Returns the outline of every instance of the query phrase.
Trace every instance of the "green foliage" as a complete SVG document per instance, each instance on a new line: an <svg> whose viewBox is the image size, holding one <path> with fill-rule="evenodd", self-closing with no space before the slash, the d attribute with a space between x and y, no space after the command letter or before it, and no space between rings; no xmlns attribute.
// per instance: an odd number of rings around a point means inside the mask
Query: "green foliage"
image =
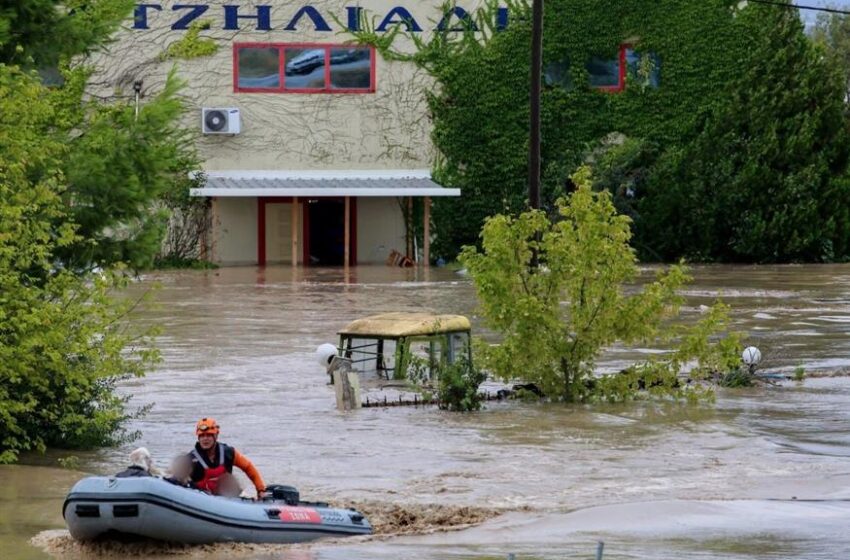
<svg viewBox="0 0 850 560"><path fill-rule="evenodd" d="M431 360L415 354L408 354L402 363L402 367L396 367L394 379L407 379L416 386L421 388L430 387L432 375L432 369L436 369L437 365L431 363Z"/></svg>
<svg viewBox="0 0 850 560"><path fill-rule="evenodd" d="M635 245L644 259L674 261L678 259L752 261L840 260L848 256L845 162L848 153L842 119L836 116L843 100L828 60L807 41L795 10L752 4L742 9L732 0L688 2L677 0L554 0L546 2L544 24L544 86L542 95L543 207L554 213L556 199L572 191L568 176L611 135L625 136L627 143L610 149L610 161L599 161L598 188L631 189L628 200L614 189L616 206L635 220ZM434 123L432 139L439 152L434 175L441 184L462 189L463 197L435 201L433 215L437 237L431 251L450 260L462 245L475 243L484 218L498 213L515 214L526 207L528 158L530 29L529 2L510 2L511 23L503 33L486 32L495 19L497 5L490 1L474 18L482 32L435 33L429 40L411 36L415 53L393 52L390 39L359 35L358 40L375 44L390 58L412 61L429 72L437 84L425 91ZM625 91L614 94L591 88L586 63L594 58L614 59L621 44L631 44L639 56L636 69L628 68ZM660 71L660 87L650 87L653 71Z"/></svg>
<svg viewBox="0 0 850 560"><path fill-rule="evenodd" d="M117 302L109 295L128 281L121 270L94 275L82 274L58 265L56 253L81 241L63 197L66 187L62 167L72 148L55 135L43 133L60 117L51 92L42 87L35 76L10 66L0 66L0 462L13 462L22 450L43 450L46 446L83 447L113 443L126 435L121 427L132 415L124 411L127 398L114 394L115 382L128 376L140 376L159 356L150 346L150 333L128 333L122 319L135 302Z"/></svg>
<svg viewBox="0 0 850 560"><path fill-rule="evenodd" d="M516 389L511 397L526 403L533 403L541 401L541 397L535 392L525 388Z"/></svg>
<svg viewBox="0 0 850 560"><path fill-rule="evenodd" d="M713 340L709 337L727 325L728 309L716 304L700 322L689 328L667 326L664 320L676 316L681 300L676 291L689 280L684 266L673 266L637 293L629 294L624 287L637 281L637 258L629 243L631 236L628 217L618 215L608 192L593 193L588 168L581 168L572 178L577 190L566 199L558 202L559 221L552 223L543 211L528 211L516 217L498 215L488 219L481 233L482 250L470 245L464 248L459 259L468 269L478 296L481 313L489 327L503 335L499 345L485 347L481 353L484 367L506 381L519 377L536 384L546 395L567 401L620 400L633 397L642 381L647 389L672 396L699 395L702 386L680 387L677 376L687 363L697 362L690 376L698 377L712 371L725 371L736 361L739 342L734 334ZM592 370L602 349L617 342L628 343L675 339L679 340L677 349L663 358L637 365L632 373L597 381ZM532 265L535 254L540 266Z"/></svg>
<svg viewBox="0 0 850 560"><path fill-rule="evenodd" d="M702 116L692 141L668 151L653 172L641 210L643 218L642 238L665 258L683 255L693 259L753 262L828 261L850 257L850 180L846 177L850 144L844 113L844 82L839 70L804 36L802 24L792 10L759 10L757 14L773 31L753 38L752 51L741 75L727 90L727 100Z"/></svg>
<svg viewBox="0 0 850 560"><path fill-rule="evenodd" d="M486 377L483 371L475 367L464 354L451 364L444 364L439 368L438 389L440 408L447 410L460 412L475 411L481 409L483 397L477 390Z"/></svg>
<svg viewBox="0 0 850 560"><path fill-rule="evenodd" d="M597 191L607 190L611 195L618 213L626 215L634 222L640 221L638 206L640 198L645 194L647 180L659 153L659 147L642 139L628 138L622 135L612 134L606 137L585 156L585 162L593 168L594 174L593 188ZM639 251L650 252L651 248L640 246Z"/></svg>
<svg viewBox="0 0 850 560"><path fill-rule="evenodd" d="M211 55L218 51L218 45L213 39L204 39L200 37L200 32L210 28L211 22L208 20L197 20L190 25L188 30L181 39L169 45L167 49L160 55L160 60L177 59L185 59L187 60Z"/></svg>
<svg viewBox="0 0 850 560"><path fill-rule="evenodd" d="M484 396L478 392L478 388L486 378L486 374L479 368L475 367L470 360L467 353L463 351L452 364L444 361L433 361L428 358L412 354L407 357L403 366L405 370L400 377L408 379L423 396L423 401L430 401L433 396L434 387L433 380L437 381L436 394L441 409L458 412L466 412L479 410L482 406Z"/></svg>
<svg viewBox="0 0 850 560"><path fill-rule="evenodd" d="M137 119L129 102L101 104L84 95L91 70L77 64L72 70L66 61L102 46L133 6L124 0L72 0L68 2L29 0L0 7L0 326L0 463L15 461L21 452L55 446L70 448L107 445L133 438L124 428L128 420L146 411L127 411L128 397L115 393L119 380L143 375L160 357L151 342L156 330L134 332L127 328L126 315L141 302L115 298L116 293L127 286L130 279L124 263L137 268L151 262L160 247L165 213L156 203L173 188L185 187L187 172L195 163L188 136L176 123L183 107L176 94L181 85L172 72L163 91L142 106ZM53 66L61 59L65 81L61 87L46 88L32 69ZM96 264L104 270L92 273Z"/></svg>
<svg viewBox="0 0 850 560"><path fill-rule="evenodd" d="M54 94L63 112L62 132L71 137L72 148L68 153L62 168L69 185L64 195L73 213L73 220L78 225L79 241L62 249L60 256L72 268L86 268L94 265L105 267L118 262L126 263L135 269L150 268L162 242L170 212L155 204L170 193L187 190L188 172L196 166L191 134L178 123L184 107L178 94L182 84L173 68L162 91L141 106L137 118L132 103L120 101L110 105L83 101L85 83L88 77L85 68L68 72L66 86ZM74 135L80 129L86 133Z"/></svg>
<svg viewBox="0 0 850 560"><path fill-rule="evenodd" d="M843 14L823 13L818 16L816 24L812 31L812 40L824 50L841 69L844 77L844 91L850 94L850 17Z"/></svg>
<svg viewBox="0 0 850 560"><path fill-rule="evenodd" d="M185 172L176 174L173 179L174 183L160 198L160 202L169 215L169 221L166 234L154 263L154 268L215 268L214 264L205 260L200 248L205 242L207 234L211 231L211 215L209 211L209 199L191 196L190 191L203 185L205 178L202 173L191 173ZM188 157L183 167L188 169L195 165L195 161Z"/></svg>
<svg viewBox="0 0 850 560"><path fill-rule="evenodd" d="M766 27L751 19L736 17L729 0L686 2L678 0L554 0L546 3L544 23L544 66L562 62L572 87L566 88L557 83L544 83L542 110L544 206L553 209L555 200L570 191L569 177L591 146L614 131L654 146L666 146L685 137L701 108L721 100L725 85L739 74L754 30ZM460 188L464 196L459 199L435 200L433 218L438 235L433 246L433 253L451 259L461 245L475 243L485 218L498 213L515 214L526 207L529 106L530 15L527 2L509 2L511 17L508 29L497 33L436 33L426 41L414 38L416 52L406 57L430 72L438 85L426 92L434 124L432 139L439 152L434 176L445 186ZM613 58L622 43L633 43L638 53L656 53L660 60L661 88L646 88L646 55L635 75L628 76L626 90L616 95L591 88L585 64L593 57ZM497 3L490 2L475 18L480 30L495 21Z"/></svg>
<svg viewBox="0 0 850 560"><path fill-rule="evenodd" d="M69 146L59 154L64 185L61 192L78 234L74 242L56 247L56 258L72 270L85 270L98 266L106 268L122 261L135 269L150 267L160 248L169 212L156 203L170 192L186 188L188 172L198 167L191 136L178 123L184 107L178 93L183 85L172 69L163 90L141 105L137 118L132 100L124 99L106 104L85 94L91 70L77 59L72 68L67 61L102 47L119 25L131 12L133 3L125 0L74 0L59 3L53 0L25 0L7 8L0 8L0 54L6 54L0 61L30 68L60 67L65 84L42 94L51 96L52 118L29 124L40 127L35 132Z"/></svg>
<svg viewBox="0 0 850 560"><path fill-rule="evenodd" d="M753 377L746 369L738 368L729 372L722 377L720 381L720 386L728 388L738 388L751 387L755 384Z"/></svg>
<svg viewBox="0 0 850 560"><path fill-rule="evenodd" d="M157 258L154 262L154 268L158 270L184 269L199 270L207 270L220 268L217 264L205 260L194 258L162 257L164 258Z"/></svg>
<svg viewBox="0 0 850 560"><path fill-rule="evenodd" d="M40 68L56 66L61 59L88 53L106 44L110 36L131 11L134 4L133 0L13 0L0 3L0 62Z"/></svg>
<svg viewBox="0 0 850 560"><path fill-rule="evenodd" d="M794 371L794 377L793 375L794 380L800 382L804 380L806 376L806 372L804 366L798 365Z"/></svg>
<svg viewBox="0 0 850 560"><path fill-rule="evenodd" d="M67 61L72 57L85 54L105 44L118 25L131 11L133 3L125 0L73 0L61 3L50 0L26 0L0 10L0 61L30 68L54 67L62 61L63 86L38 95L50 95L52 117L29 125L38 127L37 134L51 137L70 148L60 152L64 185L62 195L73 216L78 235L74 242L56 247L56 257L71 269L80 270L123 262L137 269L150 266L160 247L168 214L155 202L170 190L184 188L188 171L196 167L191 138L177 123L184 107L177 93L182 85L172 70L162 91L141 106L138 118L133 104L128 99L106 104L90 98L85 92L91 70L80 63L71 68Z"/></svg>
<svg viewBox="0 0 850 560"><path fill-rule="evenodd" d="M62 457L57 460L60 466L65 469L72 470L78 470L80 467L80 458L74 455L71 455L66 457Z"/></svg>

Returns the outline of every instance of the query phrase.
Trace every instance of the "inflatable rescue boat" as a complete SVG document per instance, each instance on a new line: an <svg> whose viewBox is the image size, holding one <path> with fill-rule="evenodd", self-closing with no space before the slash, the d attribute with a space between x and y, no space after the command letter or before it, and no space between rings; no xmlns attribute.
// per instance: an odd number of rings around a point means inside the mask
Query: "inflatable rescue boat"
<svg viewBox="0 0 850 560"><path fill-rule="evenodd" d="M289 487L272 487L274 495L261 501L214 496L201 491L181 487L155 477L116 478L112 477L89 477L80 481L72 488L63 505L63 515L73 538L84 541L117 534L132 535L176 543L205 544L221 542L272 543L293 543L309 541L324 537L337 537L370 534L372 530L368 520L355 510L332 508L324 503L300 501L296 489Z"/></svg>

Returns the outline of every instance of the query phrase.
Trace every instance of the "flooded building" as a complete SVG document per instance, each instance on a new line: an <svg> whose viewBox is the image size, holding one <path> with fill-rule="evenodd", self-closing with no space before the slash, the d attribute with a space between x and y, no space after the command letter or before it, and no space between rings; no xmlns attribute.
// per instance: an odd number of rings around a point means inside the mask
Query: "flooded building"
<svg viewBox="0 0 850 560"><path fill-rule="evenodd" d="M382 34L399 23L413 33L427 33L441 26L452 25L477 3L443 14L439 3L334 0L295 3L207 0L180 3L154 0L137 4L134 15L109 48L94 60L97 70L92 80L106 96L140 89L141 102L161 91L169 71L175 64L179 75L187 84L183 92L189 104L188 127L195 129L205 183L191 194L209 199L213 230L204 247L210 260L226 265L279 263L329 265L384 262L392 252L409 253L406 226L415 199L423 200L425 234L421 259L428 261L430 197L460 196L459 190L443 188L431 179L432 149L429 138L430 126L423 92L430 79L411 63L386 60L370 47L353 45L351 32L367 22ZM396 48L411 49L410 40L399 34ZM179 45L182 56L170 56Z"/></svg>

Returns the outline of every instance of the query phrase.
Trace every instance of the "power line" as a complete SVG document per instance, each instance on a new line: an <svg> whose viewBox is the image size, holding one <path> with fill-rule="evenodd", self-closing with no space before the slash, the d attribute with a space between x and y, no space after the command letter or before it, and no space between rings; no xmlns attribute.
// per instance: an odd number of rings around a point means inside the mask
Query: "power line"
<svg viewBox="0 0 850 560"><path fill-rule="evenodd" d="M823 12L846 15L850 15L850 11L836 9L834 8L809 6L804 6L792 3L787 3L778 1L766 0L747 0L750 2L761 4L790 8L796 8L802 10L816 11Z"/></svg>

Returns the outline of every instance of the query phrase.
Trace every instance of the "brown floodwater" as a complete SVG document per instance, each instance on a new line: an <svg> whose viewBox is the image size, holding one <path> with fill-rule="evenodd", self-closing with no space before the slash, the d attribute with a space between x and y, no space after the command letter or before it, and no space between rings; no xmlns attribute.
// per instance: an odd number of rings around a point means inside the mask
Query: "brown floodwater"
<svg viewBox="0 0 850 560"><path fill-rule="evenodd" d="M416 271L378 267L296 270L284 267L162 273L146 277L132 288L138 292L158 282L157 307L136 312L134 321L162 326L163 365L146 377L122 385L136 406L154 403L150 413L130 426L143 434L134 445L76 454L76 471L57 468L62 453L23 457L23 466L0 468L0 558L69 558L168 557L312 559L395 558L503 558L512 551L520 558L593 558L598 540L605 541L605 558L740 559L847 557L850 543L850 377L823 377L776 387L720 392L716 403L693 406L641 402L623 405L581 406L491 403L481 413L460 415L429 408L365 409L344 414L335 410L333 393L313 355L317 344L336 341L335 332L354 318L385 311L422 310L471 315L475 330L482 332L469 279L451 270ZM229 546L169 549L153 547L80 549L61 530L61 505L65 492L83 473L111 473L123 468L128 451L137 444L147 446L161 465L192 446L194 421L211 414L223 425L222 440L236 446L259 466L266 481L296 485L304 498L361 504L389 527L381 537L294 547ZM767 369L787 372L802 364L808 372L842 372L850 368L850 265L765 267L697 267L686 295L685 319L693 319L719 296L732 306L735 326L764 352ZM612 348L604 354L600 369L613 369L656 350L649 348ZM471 528L447 532L446 527L487 520Z"/></svg>

